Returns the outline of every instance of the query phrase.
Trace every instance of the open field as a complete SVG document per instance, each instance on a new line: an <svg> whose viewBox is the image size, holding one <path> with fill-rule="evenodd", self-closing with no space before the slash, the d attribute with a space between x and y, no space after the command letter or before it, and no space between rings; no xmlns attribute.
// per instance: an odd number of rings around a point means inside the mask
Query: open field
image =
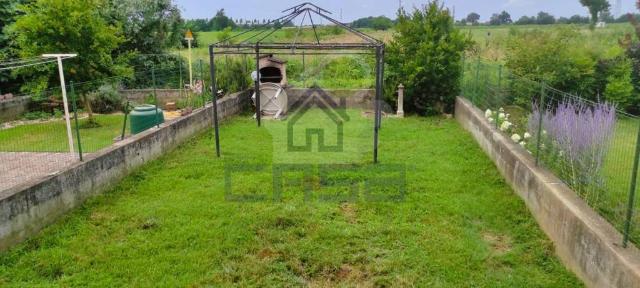
<svg viewBox="0 0 640 288"><path fill-rule="evenodd" d="M290 181L281 201L235 202L225 201L225 163L269 166L283 159L278 157L279 138L287 122L265 122L265 128L258 128L249 116L236 117L221 127L223 158L216 158L211 132L196 138L131 175L109 192L93 198L39 235L0 255L0 284L7 287L30 286L297 286L328 287L337 286L522 287L580 287L581 283L554 257L552 244L542 233L522 202L505 183L495 167L475 143L453 120L426 118L386 119L381 132L381 164L406 164L406 197L401 202L369 202L360 197L351 201L322 201L315 196L331 191L346 192L345 181L366 178L368 171L357 169L371 162L370 141L360 142L371 135L372 119L363 117L359 111L348 110L349 121L345 123L345 146L350 156L346 161L356 168L324 180L312 179L312 184L321 186L305 203L300 182ZM234 187L234 193L270 194L272 182L267 171L245 178ZM301 123L328 121L320 111L311 110ZM310 162L321 161L321 157L310 156Z"/></svg>

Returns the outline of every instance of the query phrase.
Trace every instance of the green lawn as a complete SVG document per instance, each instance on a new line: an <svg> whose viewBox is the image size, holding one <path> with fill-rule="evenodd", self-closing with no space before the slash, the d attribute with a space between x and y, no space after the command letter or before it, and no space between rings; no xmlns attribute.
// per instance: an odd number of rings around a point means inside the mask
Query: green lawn
<svg viewBox="0 0 640 288"><path fill-rule="evenodd" d="M23 125L8 129L0 130L0 151L5 152L65 152L69 150L65 121L61 119L47 122ZM124 118L124 115L96 115L96 120L102 126L95 128L82 128L80 131L83 152L95 152L111 145L116 137L121 136ZM72 129L74 144L77 152L77 140L75 127L75 123L72 119ZM80 119L80 128L87 122L87 119Z"/></svg>
<svg viewBox="0 0 640 288"><path fill-rule="evenodd" d="M406 164L406 198L399 202L369 202L361 196L350 201L322 201L320 195L339 196L371 175L371 135L372 119L350 110L344 126L344 153L297 152L293 157L283 148L287 121L266 123L258 129L250 116L238 116L221 126L223 158L216 158L210 133L195 138L172 152L136 171L107 193L95 197L35 237L0 255L0 284L9 287L38 286L303 286L323 287L344 286L499 287L582 287L580 281L563 267L554 254L552 244L541 231L523 203L505 183L493 164L454 120L415 117L385 120L381 134L381 164ZM301 182L291 175L281 201L235 202L225 200L225 165L267 165L265 171L232 175L233 194L272 194L271 164L296 163L351 163L328 178L313 176ZM323 127L331 127L318 110L311 110L298 124L322 123ZM311 201L304 202L302 183L314 186ZM294 133L295 143L305 138ZM327 131L326 140L336 135Z"/></svg>

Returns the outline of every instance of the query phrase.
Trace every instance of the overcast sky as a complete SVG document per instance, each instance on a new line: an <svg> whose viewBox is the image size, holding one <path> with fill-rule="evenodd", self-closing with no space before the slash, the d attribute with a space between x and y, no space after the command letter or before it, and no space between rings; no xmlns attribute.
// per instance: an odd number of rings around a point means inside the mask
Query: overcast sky
<svg viewBox="0 0 640 288"><path fill-rule="evenodd" d="M587 10L579 4L579 0L447 0L444 5L451 8L455 7L456 20L462 18L471 12L476 12L480 14L483 20L488 20L491 14L505 10L511 14L514 21L524 15L534 15L541 11L548 12L556 16L569 16L577 14L588 15ZM214 1L208 0L173 0L181 9L185 18L211 18L218 9L224 8L228 16L233 18L252 19L272 19L281 16L281 11L287 8L306 1L302 0L221 0ZM349 22L360 17L385 15L394 19L400 1L396 0L316 0L311 2L332 12L335 18L344 22ZM621 13L636 12L634 5L635 0L620 0L621 4L620 9ZM407 9L423 5L427 0L402 0L402 5ZM617 11L616 6L616 0L610 0L613 14Z"/></svg>

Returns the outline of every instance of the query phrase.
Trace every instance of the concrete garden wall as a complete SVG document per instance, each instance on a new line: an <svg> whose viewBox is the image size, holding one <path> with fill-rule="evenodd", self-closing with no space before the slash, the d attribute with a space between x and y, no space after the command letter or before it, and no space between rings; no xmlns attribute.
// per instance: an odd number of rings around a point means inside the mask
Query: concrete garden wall
<svg viewBox="0 0 640 288"><path fill-rule="evenodd" d="M212 126L212 104L205 108L196 110L190 115L163 124L158 128L151 129L126 139L100 151L85 157L85 161L74 164L63 171L7 190L0 195L0 249L4 250L14 244L34 235L44 227L53 222L60 216L83 203L88 197L104 191L114 185L135 169L167 152L195 135ZM243 92L228 96L218 101L218 112L221 119L227 118L238 113L248 106L250 93Z"/></svg>
<svg viewBox="0 0 640 288"><path fill-rule="evenodd" d="M347 108L369 109L373 109L373 100L375 97L375 89L322 89L325 93L333 99L336 103L340 103L340 98L345 99ZM287 88L286 91L289 98L288 102L291 105L297 101L303 96L313 89L301 88Z"/></svg>
<svg viewBox="0 0 640 288"><path fill-rule="evenodd" d="M16 120L24 113L27 112L30 102L30 96L21 96L17 97L12 97L14 98L0 100L0 122Z"/></svg>
<svg viewBox="0 0 640 288"><path fill-rule="evenodd" d="M542 229L554 243L556 252L565 265L590 287L640 287L640 253L636 247L622 248L622 235L610 224L592 209L558 178L549 171L536 166L534 158L524 149L495 129L484 117L484 113L472 105L468 100L458 97L456 101L455 116L459 123L470 132L485 152L495 163L498 169L518 195L523 199Z"/></svg>
<svg viewBox="0 0 640 288"><path fill-rule="evenodd" d="M185 99L188 92L188 90L170 89L156 89L155 92L161 107L163 107L169 102L176 102L181 99ZM135 89L131 90L120 90L118 91L123 98L136 103L144 103L146 99L153 95L154 91L153 89Z"/></svg>

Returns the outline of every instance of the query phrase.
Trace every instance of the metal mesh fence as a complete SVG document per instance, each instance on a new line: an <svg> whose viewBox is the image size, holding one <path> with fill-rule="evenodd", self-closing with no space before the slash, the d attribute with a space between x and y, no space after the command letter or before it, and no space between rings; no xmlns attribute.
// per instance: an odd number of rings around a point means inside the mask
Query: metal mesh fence
<svg viewBox="0 0 640 288"><path fill-rule="evenodd" d="M541 83L517 76L498 64L485 62L479 60L465 61L462 85L462 94L485 113L485 117L500 131L531 153L537 164L550 170L577 193L583 200L624 234L623 243L626 247L628 241L640 244L640 217L636 212L639 204L635 200L639 150L639 136L640 118L616 109L615 105L590 101L553 88Z"/></svg>
<svg viewBox="0 0 640 288"><path fill-rule="evenodd" d="M0 124L0 192L34 181L44 176L56 173L96 152L108 147L132 134L130 113L134 108L151 110L151 117L137 118L136 127L148 128L155 127L160 119L169 120L191 113L211 102L211 94L206 87L209 75L203 62L195 62L193 66L193 85L190 83L185 61L170 55L174 59L162 61L162 66L151 61L135 66L132 74L125 77L114 77L79 83L69 81L66 88L70 118L68 127L63 107L62 88L52 87L36 95L25 95L31 98L30 111L20 119Z"/></svg>

